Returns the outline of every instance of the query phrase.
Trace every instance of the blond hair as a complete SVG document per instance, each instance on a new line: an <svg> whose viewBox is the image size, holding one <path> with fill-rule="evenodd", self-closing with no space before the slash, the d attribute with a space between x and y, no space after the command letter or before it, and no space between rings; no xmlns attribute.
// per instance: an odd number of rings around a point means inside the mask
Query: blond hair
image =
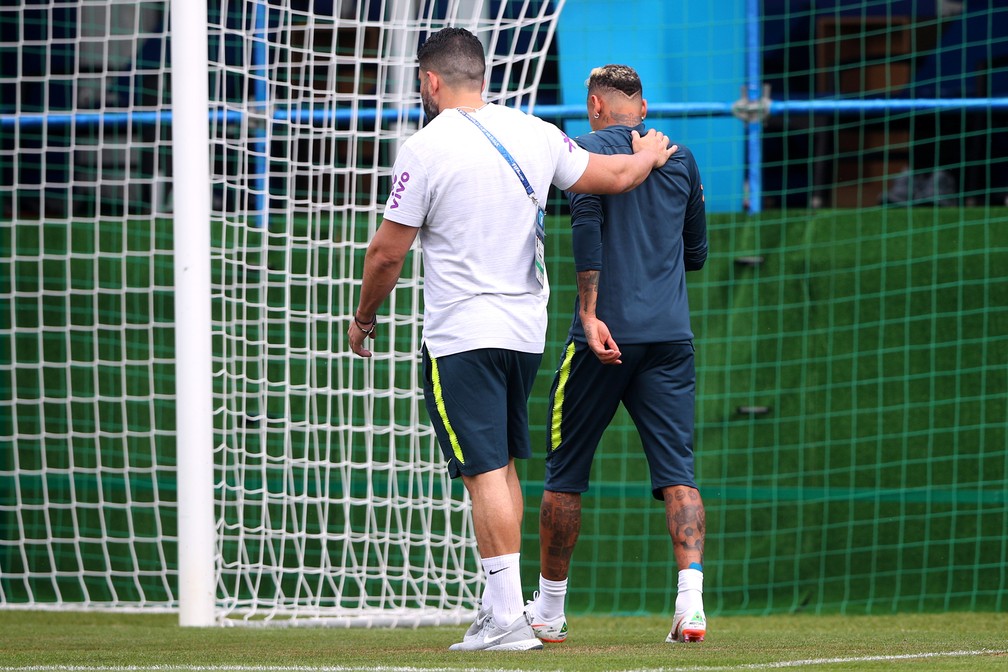
<svg viewBox="0 0 1008 672"><path fill-rule="evenodd" d="M618 92L629 98L642 97L642 85L638 73L632 68L626 65L610 64L594 68L591 72L586 82L589 94L595 94L613 92Z"/></svg>

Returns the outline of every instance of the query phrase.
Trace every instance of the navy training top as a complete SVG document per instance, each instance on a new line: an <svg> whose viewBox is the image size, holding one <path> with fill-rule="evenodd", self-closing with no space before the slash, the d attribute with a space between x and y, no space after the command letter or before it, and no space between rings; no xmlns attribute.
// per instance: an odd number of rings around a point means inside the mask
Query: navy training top
<svg viewBox="0 0 1008 672"><path fill-rule="evenodd" d="M687 341L692 340L685 272L701 269L706 261L708 248L704 199L699 169L690 150L682 145L661 168L651 173L641 185L624 194L596 196L566 192L571 208L573 251L576 271L600 270L596 316L609 327L616 344L631 344ZM613 126L575 138L578 144L591 152L603 154L632 154L632 129L644 136L646 128L641 124L635 127ZM576 298L569 337L582 346L586 343L579 315L579 298Z"/></svg>

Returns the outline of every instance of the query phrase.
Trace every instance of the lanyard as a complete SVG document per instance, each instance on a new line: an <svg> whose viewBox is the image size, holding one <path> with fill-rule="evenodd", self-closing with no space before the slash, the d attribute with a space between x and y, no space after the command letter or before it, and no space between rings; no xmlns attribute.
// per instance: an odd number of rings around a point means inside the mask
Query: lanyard
<svg viewBox="0 0 1008 672"><path fill-rule="evenodd" d="M500 153L512 168L522 183L528 196L539 209L542 209L535 195L535 193L520 167L504 146L482 124L469 114L458 108L456 108L464 117L468 119L480 129L492 144Z"/></svg>

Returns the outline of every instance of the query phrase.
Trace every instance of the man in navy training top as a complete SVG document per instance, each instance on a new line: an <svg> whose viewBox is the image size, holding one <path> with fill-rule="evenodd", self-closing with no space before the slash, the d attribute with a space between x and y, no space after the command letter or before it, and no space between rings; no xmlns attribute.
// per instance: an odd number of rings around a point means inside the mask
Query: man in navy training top
<svg viewBox="0 0 1008 672"><path fill-rule="evenodd" d="M693 443L695 396L695 371L685 272L703 268L708 249L703 188L693 153L680 145L676 154L632 191L612 197L569 193L578 293L571 328L550 394L545 490L540 511L540 549L541 571L539 591L528 607L534 632L542 641L561 642L568 636L564 605L571 556L581 527L581 493L587 491L592 460L601 437L622 401L637 427L649 465L653 497L663 501L679 573L675 615L666 642L702 642L707 630L702 598L705 511L694 478ZM631 153L631 131L643 134L647 106L638 74L630 66L608 65L593 70L588 81L588 116L593 132L577 138L577 143L592 152L615 154Z"/></svg>

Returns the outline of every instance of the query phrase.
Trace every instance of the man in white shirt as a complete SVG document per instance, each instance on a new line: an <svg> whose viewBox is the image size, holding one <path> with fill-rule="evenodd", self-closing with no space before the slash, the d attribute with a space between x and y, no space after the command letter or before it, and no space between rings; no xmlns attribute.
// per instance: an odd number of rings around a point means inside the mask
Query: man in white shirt
<svg viewBox="0 0 1008 672"><path fill-rule="evenodd" d="M543 261L542 211L551 185L578 193L622 193L638 185L675 151L662 134L652 131L642 138L635 133L633 155L598 155L583 151L554 125L513 109L483 102L485 68L484 48L473 34L461 28L446 28L431 35L418 51L420 91L428 124L403 144L394 164L392 188L381 223L366 253L359 303L347 332L352 351L369 358L364 342L377 326L376 312L395 286L407 253L419 234L424 264L424 388L426 405L452 477L461 477L471 499L474 530L486 579L481 610L462 640L450 648L460 650L526 650L542 648L525 615L519 567L523 497L513 460L531 456L527 417L527 401L544 350L549 289Z"/></svg>

